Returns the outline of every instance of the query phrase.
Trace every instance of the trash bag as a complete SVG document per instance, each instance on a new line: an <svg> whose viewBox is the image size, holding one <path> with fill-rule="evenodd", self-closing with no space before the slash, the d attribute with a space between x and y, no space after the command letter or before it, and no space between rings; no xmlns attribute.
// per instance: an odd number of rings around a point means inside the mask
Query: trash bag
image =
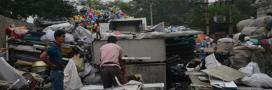
<svg viewBox="0 0 272 90"><path fill-rule="evenodd" d="M94 39L92 33L86 29L80 26L79 27L78 26L73 34L75 37L76 38L83 42L90 44L91 44Z"/></svg>
<svg viewBox="0 0 272 90"><path fill-rule="evenodd" d="M251 36L253 33L254 32L257 30L257 27L244 27L241 32L241 34L248 35L246 36Z"/></svg>
<svg viewBox="0 0 272 90"><path fill-rule="evenodd" d="M259 17L256 19L255 20L252 24L251 26L256 27L265 27L266 25L266 21L272 18L271 16L261 16L263 17Z"/></svg>
<svg viewBox="0 0 272 90"><path fill-rule="evenodd" d="M237 29L239 32L242 31L243 28L247 26L249 26L253 23L255 19L251 18L252 19L246 19L239 22L238 22L236 26L237 26Z"/></svg>
<svg viewBox="0 0 272 90"><path fill-rule="evenodd" d="M64 30L66 32L72 32L73 28L74 30L74 25L70 23L60 23L62 24L57 24L46 27L43 31L52 30L53 31L60 30Z"/></svg>
<svg viewBox="0 0 272 90"><path fill-rule="evenodd" d="M246 76L251 76L256 73L261 73L260 70L260 69L257 63L253 62L251 62L245 67L243 67L239 69L241 72L245 73Z"/></svg>
<svg viewBox="0 0 272 90"><path fill-rule="evenodd" d="M88 84L86 85L93 84L98 84L96 83L101 82L101 77L98 72L99 72L99 70L93 66L91 65L89 64L91 63L85 63L85 66L83 74L83 80L84 84Z"/></svg>
<svg viewBox="0 0 272 90"><path fill-rule="evenodd" d="M70 59L64 70L64 86L65 90L71 90L78 89L82 87L83 87L83 85L81 81L81 79L78 74L77 68L75 63L74 60Z"/></svg>
<svg viewBox="0 0 272 90"><path fill-rule="evenodd" d="M242 72L246 74L246 76L241 79L241 81L242 83L250 86L259 87L271 88L272 86L272 78L270 77L266 74L260 73L260 68L259 70L258 64L254 63L255 62L251 62L247 65L248 66L238 69Z"/></svg>
<svg viewBox="0 0 272 90"><path fill-rule="evenodd" d="M40 40L43 41L55 41L54 35L55 31L51 30L49 30L45 31L46 34L42 36ZM74 41L74 36L72 34L66 33L65 36L65 42L74 42L75 40Z"/></svg>
<svg viewBox="0 0 272 90"><path fill-rule="evenodd" d="M47 30L43 32L47 33L41 37L41 41L55 41L54 35L55 31L51 30Z"/></svg>

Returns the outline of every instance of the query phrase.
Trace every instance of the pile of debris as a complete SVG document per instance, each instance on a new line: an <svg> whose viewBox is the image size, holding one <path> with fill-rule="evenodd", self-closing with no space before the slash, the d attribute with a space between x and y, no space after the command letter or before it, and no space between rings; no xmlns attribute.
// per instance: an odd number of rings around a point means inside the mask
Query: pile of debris
<svg viewBox="0 0 272 90"><path fill-rule="evenodd" d="M269 63L272 60L266 60L263 58L271 56L271 53L266 53L271 51L271 33L270 35L272 24L272 16L263 16L265 17L260 17L256 19L249 19L241 21L237 25L237 29L241 31L232 38L222 38L217 41L215 52L205 57L205 63L201 63L202 65L198 65L194 60L187 65L193 66L195 67L187 67L187 71L195 71L201 70L201 72L206 74L197 74L193 72L187 72L192 82L191 87L200 87L199 84L215 89L241 89L244 87L250 87L246 89L257 87L258 88L272 88L272 77L264 73L260 69L258 64L261 64L263 68L264 66L263 62ZM203 83L200 81L209 81L208 84ZM203 65L205 65L206 69L199 67ZM272 65L265 64L269 67ZM198 77L199 80L194 79ZM259 55L263 53L265 55Z"/></svg>

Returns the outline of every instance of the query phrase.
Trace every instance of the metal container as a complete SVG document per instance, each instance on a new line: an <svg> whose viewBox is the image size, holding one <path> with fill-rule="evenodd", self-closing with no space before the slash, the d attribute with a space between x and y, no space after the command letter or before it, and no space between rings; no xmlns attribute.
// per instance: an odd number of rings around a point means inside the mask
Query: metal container
<svg viewBox="0 0 272 90"><path fill-rule="evenodd" d="M132 39L134 40L120 40L116 43L123 48L123 56L134 57L149 57L152 59L144 60L142 61L145 62L162 62L166 60L166 49L164 39L142 39L138 40ZM107 41L94 41L93 48L93 63L99 63L100 59L100 47L107 43L105 42Z"/></svg>

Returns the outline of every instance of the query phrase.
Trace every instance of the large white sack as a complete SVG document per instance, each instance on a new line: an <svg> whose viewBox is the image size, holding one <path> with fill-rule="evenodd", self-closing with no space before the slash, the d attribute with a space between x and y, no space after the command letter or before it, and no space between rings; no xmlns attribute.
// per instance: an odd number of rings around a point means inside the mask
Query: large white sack
<svg viewBox="0 0 272 90"><path fill-rule="evenodd" d="M42 36L40 40L43 41L55 41L54 35L55 31L51 30L49 30L45 31L46 34ZM65 42L74 42L75 40L74 41L74 36L72 34L66 33L65 36Z"/></svg>
<svg viewBox="0 0 272 90"><path fill-rule="evenodd" d="M258 17L252 24L251 26L254 27L264 27L267 25L265 23L267 22L265 21L272 18L271 16L261 16L263 17Z"/></svg>
<svg viewBox="0 0 272 90"><path fill-rule="evenodd" d="M78 74L77 68L75 63L74 60L70 59L64 70L64 86L65 90L76 90L81 88L82 86L83 88L83 85L81 81L81 79Z"/></svg>
<svg viewBox="0 0 272 90"><path fill-rule="evenodd" d="M246 19L239 22L238 22L236 26L237 26L238 33L239 32L241 32L243 28L247 26L251 26L255 19L253 18L249 19Z"/></svg>
<svg viewBox="0 0 272 90"><path fill-rule="evenodd" d="M74 25L70 23L63 23L59 24L55 24L47 27L42 31L52 30L55 31L59 30L63 30L67 32L72 32L73 28L74 30Z"/></svg>
<svg viewBox="0 0 272 90"><path fill-rule="evenodd" d="M261 73L260 72L259 68L257 64L253 62L250 62L247 66L240 69L239 70L247 75L241 79L241 81L242 83L250 86L259 87L264 87L271 88L272 86L272 78L265 74Z"/></svg>
<svg viewBox="0 0 272 90"><path fill-rule="evenodd" d="M248 35L246 36L251 36L253 33L254 32L257 30L257 27L250 27L246 26L248 27L244 27L241 32L241 34Z"/></svg>

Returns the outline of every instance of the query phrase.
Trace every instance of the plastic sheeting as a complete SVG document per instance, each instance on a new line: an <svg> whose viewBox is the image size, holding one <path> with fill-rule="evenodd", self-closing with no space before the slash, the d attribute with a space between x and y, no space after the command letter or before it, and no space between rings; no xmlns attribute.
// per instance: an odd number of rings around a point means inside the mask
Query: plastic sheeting
<svg viewBox="0 0 272 90"><path fill-rule="evenodd" d="M0 57L0 67L1 65L0 72L0 79L3 80L9 81L15 84L14 85L13 88L18 89L22 87L23 87L23 86L28 84L26 80L27 79L22 78L24 77L22 76L18 73L17 74L17 70L13 67L7 63L3 57ZM17 80L17 83L15 83L13 82L16 82Z"/></svg>

